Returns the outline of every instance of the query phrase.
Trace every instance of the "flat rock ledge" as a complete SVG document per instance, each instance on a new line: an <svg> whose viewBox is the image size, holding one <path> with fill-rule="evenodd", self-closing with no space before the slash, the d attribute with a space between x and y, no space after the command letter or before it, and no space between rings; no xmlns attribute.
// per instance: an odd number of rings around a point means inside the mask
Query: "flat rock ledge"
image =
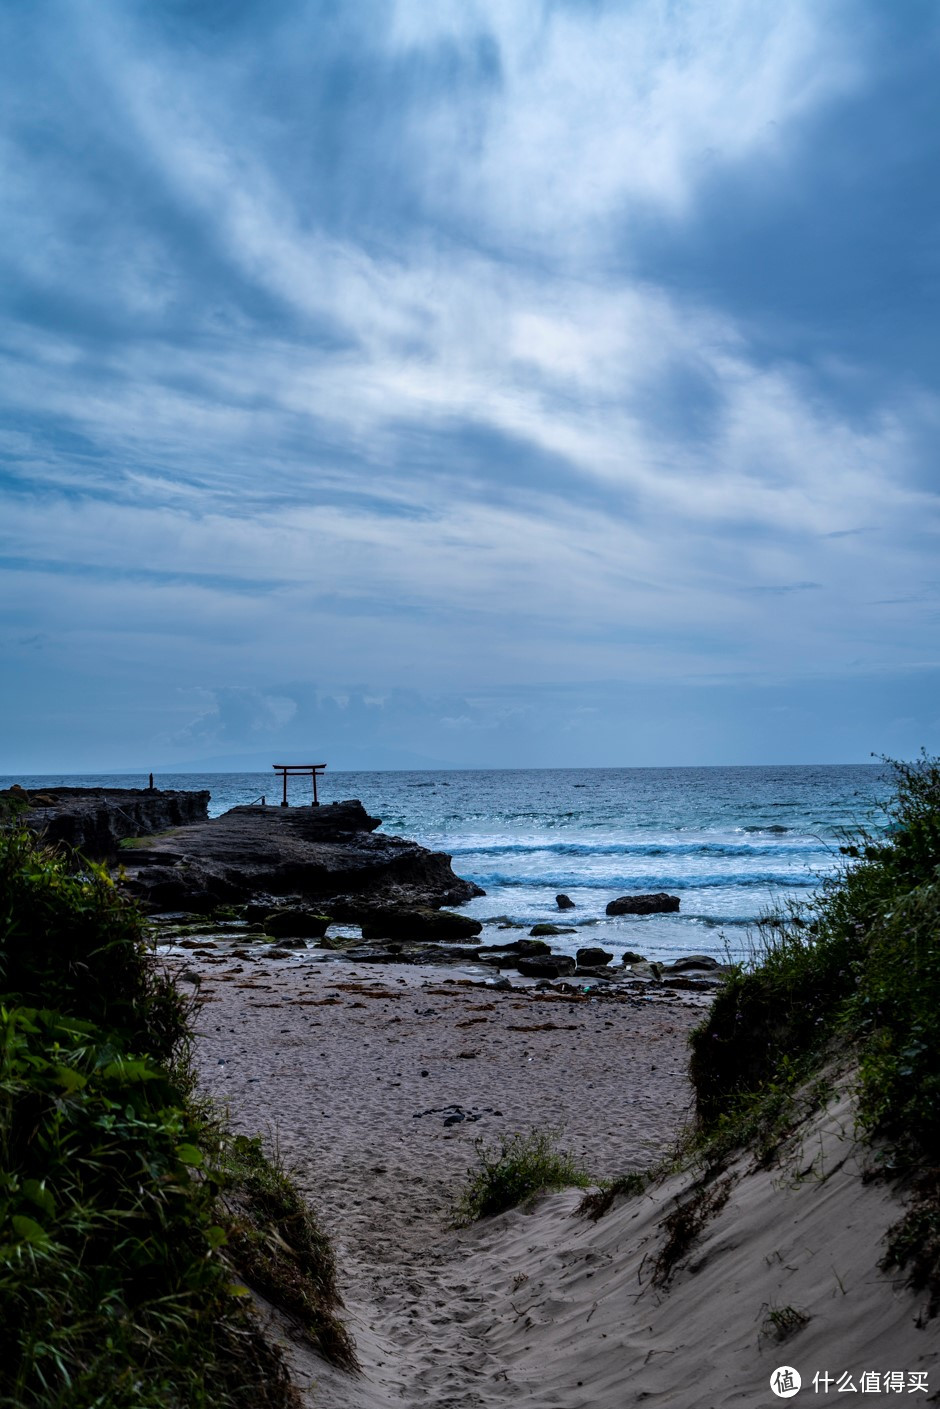
<svg viewBox="0 0 940 1409"><path fill-rule="evenodd" d="M336 919L355 923L374 918L376 906L435 909L464 903L483 891L453 873L450 857L399 837L375 833L381 819L370 816L357 799L314 807L245 806L234 808L219 817L141 840L135 848L122 850L125 890L150 910L207 913L220 907L271 901L271 911L286 901L315 909Z"/></svg>
<svg viewBox="0 0 940 1409"><path fill-rule="evenodd" d="M209 791L145 789L108 789L65 787L52 787L28 791L15 786L0 792L0 802L21 806L24 823L51 844L65 846L91 860L110 861L117 859L122 841L208 820Z"/></svg>

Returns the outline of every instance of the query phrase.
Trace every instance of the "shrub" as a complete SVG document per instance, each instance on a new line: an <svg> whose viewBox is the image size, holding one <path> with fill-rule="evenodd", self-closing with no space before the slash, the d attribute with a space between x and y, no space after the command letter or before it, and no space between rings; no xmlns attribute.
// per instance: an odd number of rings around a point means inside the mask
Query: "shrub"
<svg viewBox="0 0 940 1409"><path fill-rule="evenodd" d="M165 1405L284 1406L293 1402L278 1355L264 1343L219 1252L226 1235L217 1222L216 1184L202 1172L204 1132L183 1107L171 1079L147 1059L125 1055L90 1023L42 1010L1 1008L0 1013L0 1280L4 1345L0 1366L0 1404L37 1409L165 1409Z"/></svg>
<svg viewBox="0 0 940 1409"><path fill-rule="evenodd" d="M60 859L13 823L0 830L0 1326L0 1406L19 1409L288 1409L298 1403L280 1353L263 1337L244 1282L275 1295L334 1360L352 1364L351 1344L330 1310L336 1299L334 1266L328 1245L285 1176L266 1162L257 1141L232 1141L192 1094L186 1007L167 976L156 969L142 919L118 896L101 868L72 875Z"/></svg>
<svg viewBox="0 0 940 1409"><path fill-rule="evenodd" d="M26 830L14 825L0 833L0 993L12 1004L49 1009L90 1021L107 1030L113 1043L138 1052L147 1052L158 1061L184 1064L189 1040L185 1006L168 977L148 961L152 949L142 917L118 895L103 866L91 865L80 875L70 873L65 862L48 848L40 847Z"/></svg>
<svg viewBox="0 0 940 1409"><path fill-rule="evenodd" d="M882 1171L902 1178L912 1198L908 1213L890 1233L885 1265L907 1267L913 1285L930 1287L932 1311L940 1308L940 763L923 755L913 764L894 764L895 797L886 810L886 836L863 833L842 848L845 865L806 912L765 930L763 951L755 968L733 974L704 1023L693 1032L691 1069L703 1144L713 1152L724 1142L773 1136L794 1112L794 1094L834 1046L852 1050L859 1067L858 1112L861 1128L878 1144Z"/></svg>
<svg viewBox="0 0 940 1409"><path fill-rule="evenodd" d="M520 1133L500 1137L497 1148L489 1149L482 1139L475 1142L479 1167L468 1171L468 1183L457 1205L455 1221L464 1225L481 1218L497 1214L519 1205L537 1193L569 1187L587 1187L592 1180L571 1154L557 1151L553 1144L554 1132L534 1131L526 1135Z"/></svg>

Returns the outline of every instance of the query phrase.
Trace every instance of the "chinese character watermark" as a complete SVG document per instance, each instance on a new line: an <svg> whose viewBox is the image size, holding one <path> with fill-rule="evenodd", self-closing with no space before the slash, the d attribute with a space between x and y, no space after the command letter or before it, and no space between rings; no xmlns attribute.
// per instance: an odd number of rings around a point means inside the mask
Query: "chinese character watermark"
<svg viewBox="0 0 940 1409"><path fill-rule="evenodd" d="M770 1384L774 1394L781 1398L789 1398L797 1394L801 1387L802 1382L800 1374L795 1368L788 1366L782 1366L775 1370L770 1379Z"/></svg>
<svg viewBox="0 0 940 1409"><path fill-rule="evenodd" d="M928 1372L891 1369L881 1371L867 1369L856 1375L848 1371L816 1370L808 1385L815 1395L844 1394L905 1394L929 1393ZM770 1376L770 1387L778 1398L791 1398L799 1392L803 1382L800 1374L793 1366L779 1366Z"/></svg>

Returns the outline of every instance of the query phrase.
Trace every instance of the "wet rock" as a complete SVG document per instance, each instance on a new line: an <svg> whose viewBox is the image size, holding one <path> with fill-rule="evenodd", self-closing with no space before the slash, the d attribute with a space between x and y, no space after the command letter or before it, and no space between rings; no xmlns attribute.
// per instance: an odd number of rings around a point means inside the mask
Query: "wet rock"
<svg viewBox="0 0 940 1409"><path fill-rule="evenodd" d="M562 893L555 896L559 910L568 910L575 907L575 903L566 894Z"/></svg>
<svg viewBox="0 0 940 1409"><path fill-rule="evenodd" d="M656 961L645 961L632 967L632 976L660 981L663 974L663 965Z"/></svg>
<svg viewBox="0 0 940 1409"><path fill-rule="evenodd" d="M430 908L376 907L363 912L360 920L363 938L368 940L400 938L422 941L452 941L469 939L481 933L482 924L478 921L452 911Z"/></svg>
<svg viewBox="0 0 940 1409"><path fill-rule="evenodd" d="M331 921L330 917L318 914L302 909L282 908L267 914L263 921L264 933L275 938L290 937L300 939L323 937Z"/></svg>
<svg viewBox="0 0 940 1409"><path fill-rule="evenodd" d="M646 957L634 951L626 950L621 957L621 961L622 965L642 964L646 963Z"/></svg>
<svg viewBox="0 0 940 1409"><path fill-rule="evenodd" d="M23 816L27 826L53 844L61 844L91 859L104 861L127 860L135 854L135 850L120 848L125 839L148 837L156 833L198 822L208 817L209 791L52 787L30 794L21 789L0 791L0 800L12 796L17 797L27 806Z"/></svg>
<svg viewBox="0 0 940 1409"><path fill-rule="evenodd" d="M645 914L677 912L680 908L680 898L661 892L619 897L609 903L605 909L608 916L617 916L627 914Z"/></svg>
<svg viewBox="0 0 940 1409"><path fill-rule="evenodd" d="M576 962L571 956L550 954L545 956L523 957L518 958L517 965L519 972L524 976L536 978L556 978L575 973Z"/></svg>
<svg viewBox="0 0 940 1409"><path fill-rule="evenodd" d="M694 976L686 975L671 975L665 970L662 976L663 986L674 990L713 991L723 985L724 976L710 973L700 973Z"/></svg>
<svg viewBox="0 0 940 1409"><path fill-rule="evenodd" d="M217 818L178 828L171 837L145 837L135 849L122 887L150 909L208 911L221 904L256 905L273 895L288 905L327 912L337 919L358 922L361 913L377 906L435 909L446 904L461 904L481 893L479 887L454 875L449 857L399 837L374 834L380 820L368 815L360 802L353 800L316 807L237 807Z"/></svg>
<svg viewBox="0 0 940 1409"><path fill-rule="evenodd" d="M666 972L679 973L689 970L714 970L720 967L719 962L712 957L705 955L693 955L678 959L666 968Z"/></svg>
<svg viewBox="0 0 940 1409"><path fill-rule="evenodd" d="M278 908L278 902L275 896L266 896L245 904L242 908L242 914L244 919L252 924L264 921L268 915Z"/></svg>
<svg viewBox="0 0 940 1409"><path fill-rule="evenodd" d="M542 939L522 938L502 945L482 946L476 951L479 956L494 955L533 956L551 953L551 947Z"/></svg>
<svg viewBox="0 0 940 1409"><path fill-rule="evenodd" d="M576 929L572 927L565 927L557 926L551 923L538 923L531 928L529 932L531 937L552 936L556 936L569 933L577 933Z"/></svg>
<svg viewBox="0 0 940 1409"><path fill-rule="evenodd" d="M613 954L599 947L585 947L577 950L576 958L578 967L601 967L610 963L613 958Z"/></svg>

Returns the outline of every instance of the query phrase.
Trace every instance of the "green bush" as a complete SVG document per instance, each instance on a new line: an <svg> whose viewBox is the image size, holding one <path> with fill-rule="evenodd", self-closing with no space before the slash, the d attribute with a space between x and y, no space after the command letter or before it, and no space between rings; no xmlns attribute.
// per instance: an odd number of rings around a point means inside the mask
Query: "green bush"
<svg viewBox="0 0 940 1409"><path fill-rule="evenodd" d="M189 1039L185 1007L169 978L148 961L151 949L142 916L119 897L104 867L90 865L82 875L71 874L64 860L47 848L40 847L26 830L14 825L0 832L0 993L9 1004L50 1009L95 1023L105 1029L114 1043L172 1064L184 1060Z"/></svg>
<svg viewBox="0 0 940 1409"><path fill-rule="evenodd" d="M455 1221L462 1226L481 1218L497 1214L519 1205L537 1193L569 1187L586 1187L593 1181L572 1155L557 1151L553 1144L553 1132L534 1131L526 1135L520 1133L500 1137L497 1148L489 1149L482 1139L475 1142L479 1167L468 1171L468 1183L457 1205Z"/></svg>
<svg viewBox="0 0 940 1409"><path fill-rule="evenodd" d="M0 1008L0 1286L4 1347L0 1363L0 1404L36 1409L145 1409L177 1405L284 1405L292 1403L283 1367L261 1339L240 1299L242 1291L219 1252L227 1236L217 1221L216 1184L206 1171L202 1149L207 1132L183 1108L177 1088L149 1059L127 1055L90 1023L42 1010Z"/></svg>
<svg viewBox="0 0 940 1409"><path fill-rule="evenodd" d="M258 1142L232 1141L193 1096L186 1007L169 978L157 970L141 917L119 897L99 867L76 875L13 822L0 831L0 1407L15 1409L289 1409L299 1403L280 1354L265 1338L254 1315L246 1283L286 1305L328 1355L352 1364L351 1344L330 1310L337 1300L332 1254L286 1177L266 1163ZM266 1262L264 1248L287 1234L298 1247ZM279 1277L264 1279L267 1264L278 1264Z"/></svg>
<svg viewBox="0 0 940 1409"><path fill-rule="evenodd" d="M693 1033L691 1069L703 1142L713 1151L731 1141L777 1136L795 1110L794 1096L829 1054L851 1052L859 1065L858 1110L861 1127L877 1145L883 1172L901 1177L911 1195L910 1213L891 1233L887 1263L909 1267L915 1286L930 1286L934 1310L940 1307L940 763L923 755L914 764L894 764L895 795L887 810L885 835L862 834L843 847L844 867L808 909L766 929L759 963L732 975L703 1024Z"/></svg>

